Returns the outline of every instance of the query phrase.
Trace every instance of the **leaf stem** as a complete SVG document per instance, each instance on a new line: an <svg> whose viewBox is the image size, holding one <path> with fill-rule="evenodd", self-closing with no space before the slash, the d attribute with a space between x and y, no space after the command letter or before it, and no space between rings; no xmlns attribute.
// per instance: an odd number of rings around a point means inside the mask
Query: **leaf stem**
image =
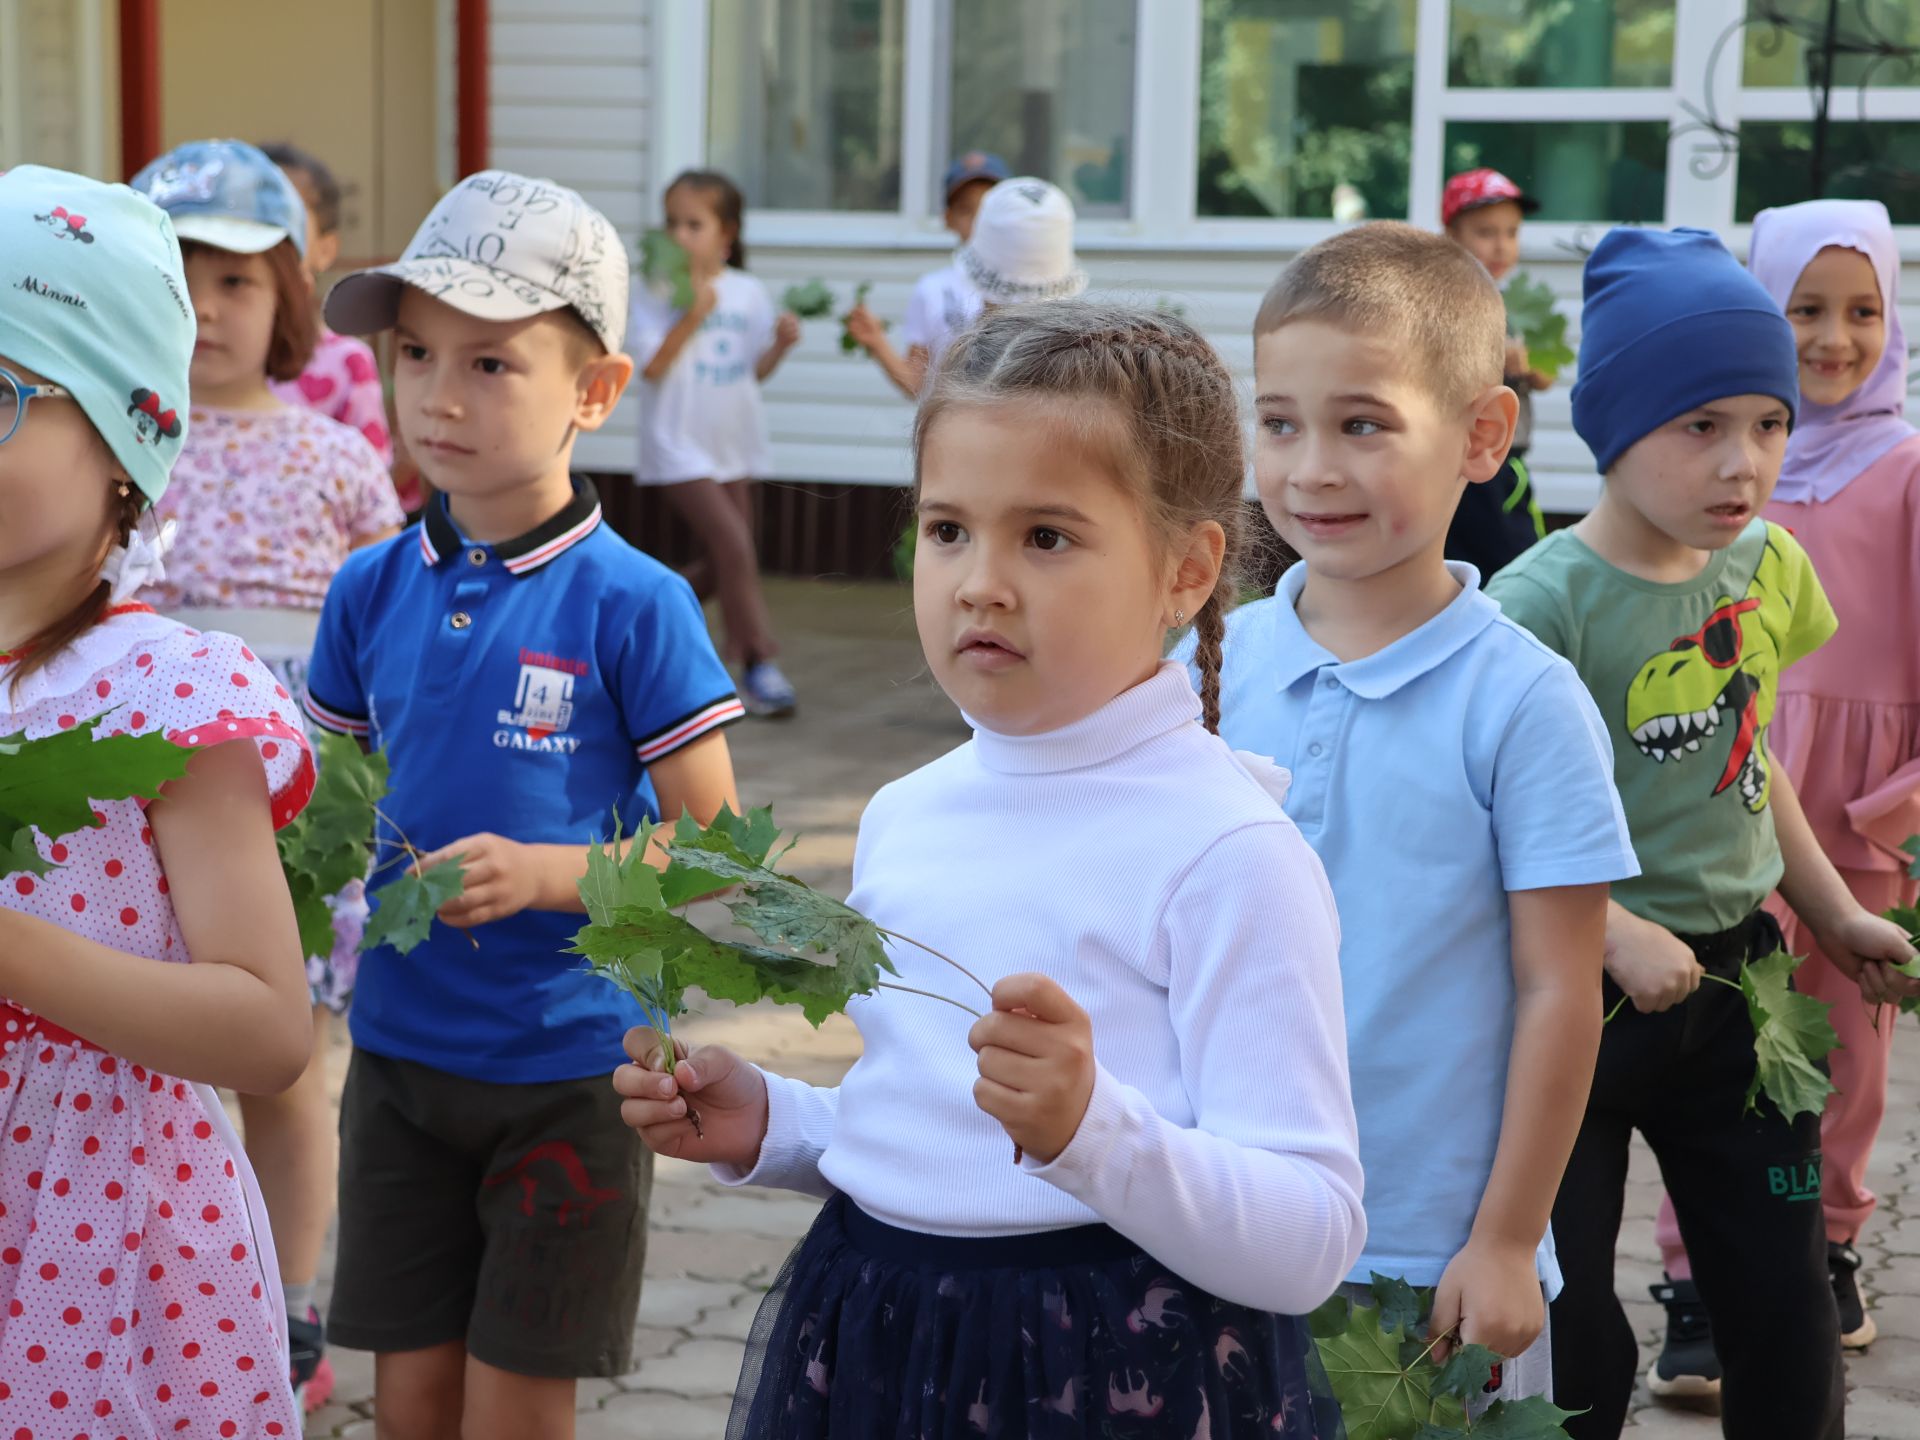
<svg viewBox="0 0 1920 1440"><path fill-rule="evenodd" d="M881 928L879 934L886 937L904 942L944 962L970 980L991 998L992 990L972 972L955 960L939 951L909 936Z"/></svg>
<svg viewBox="0 0 1920 1440"><path fill-rule="evenodd" d="M961 1010L977 1019L983 1018L981 1012L975 1011L962 1003L937 993L887 981L878 981L877 988L908 993L940 1001Z"/></svg>
<svg viewBox="0 0 1920 1440"><path fill-rule="evenodd" d="M1705 980L1711 981L1741 992L1744 988L1738 982L1706 971L1701 977Z"/></svg>
<svg viewBox="0 0 1920 1440"><path fill-rule="evenodd" d="M1623 994L1621 998L1607 1013L1603 1020L1603 1024L1610 1023L1626 1004L1628 997Z"/></svg>

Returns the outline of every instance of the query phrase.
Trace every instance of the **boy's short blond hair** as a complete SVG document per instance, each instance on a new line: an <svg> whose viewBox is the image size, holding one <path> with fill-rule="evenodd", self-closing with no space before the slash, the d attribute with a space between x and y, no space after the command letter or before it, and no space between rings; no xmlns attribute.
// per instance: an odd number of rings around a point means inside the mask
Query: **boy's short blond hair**
<svg viewBox="0 0 1920 1440"><path fill-rule="evenodd" d="M1432 234L1400 222L1380 221L1350 229L1312 246L1287 266L1264 297L1253 328L1255 341L1296 321L1313 320L1392 340L1406 351L1409 376L1448 409L1463 405L1485 389L1502 384L1507 324L1502 295L1478 260L1447 236Z"/></svg>

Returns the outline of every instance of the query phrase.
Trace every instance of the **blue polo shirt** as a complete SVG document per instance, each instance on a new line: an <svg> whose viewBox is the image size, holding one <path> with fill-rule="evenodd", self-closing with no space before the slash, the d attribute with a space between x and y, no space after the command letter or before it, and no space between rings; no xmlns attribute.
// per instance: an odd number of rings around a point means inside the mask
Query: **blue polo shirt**
<svg viewBox="0 0 1920 1440"><path fill-rule="evenodd" d="M395 840L395 827L423 852L482 831L524 842L581 845L610 835L615 808L627 829L656 810L646 767L744 714L689 584L612 533L589 484L576 478L573 498L562 512L522 537L492 545L464 540L437 496L418 527L349 557L327 594L308 678L305 710L318 725L385 750L392 769L381 839ZM585 920L577 914L530 910L474 929L470 935L436 923L428 940L404 957L385 946L362 955L350 1020L355 1045L485 1082L531 1083L603 1074L621 1058L620 1038L643 1017L637 1004L562 952Z"/></svg>
<svg viewBox="0 0 1920 1440"><path fill-rule="evenodd" d="M1301 563L1284 574L1275 597L1243 607L1229 618L1222 684L1222 734L1234 748L1272 757L1293 776L1285 807L1323 862L1338 905L1351 1077L1366 1181L1367 1245L1350 1278L1364 1282L1373 1270L1430 1287L1469 1238L1498 1143L1515 1011L1507 892L1615 881L1639 872L1612 777L1611 746L1593 702L1572 666L1500 614L1469 565L1448 566L1464 588L1440 614L1378 653L1344 664L1306 634L1295 609L1307 572ZM1552 1291L1560 1284L1549 1237L1543 1237L1540 1272Z"/></svg>

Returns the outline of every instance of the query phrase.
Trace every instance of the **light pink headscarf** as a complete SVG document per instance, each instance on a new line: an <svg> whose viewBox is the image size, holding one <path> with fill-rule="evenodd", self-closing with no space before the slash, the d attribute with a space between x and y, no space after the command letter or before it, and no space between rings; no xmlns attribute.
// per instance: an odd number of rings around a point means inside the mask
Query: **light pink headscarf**
<svg viewBox="0 0 1920 1440"><path fill-rule="evenodd" d="M1904 419L1908 364L1906 340L1896 306L1899 258L1888 212L1879 201L1819 200L1761 211L1754 219L1748 267L1784 311L1802 272L1821 250L1836 246L1856 250L1869 259L1878 281L1886 327L1886 346L1879 363L1859 388L1837 404L1817 404L1802 398L1774 498L1786 502L1823 501L1831 498L1895 446L1919 432Z"/></svg>

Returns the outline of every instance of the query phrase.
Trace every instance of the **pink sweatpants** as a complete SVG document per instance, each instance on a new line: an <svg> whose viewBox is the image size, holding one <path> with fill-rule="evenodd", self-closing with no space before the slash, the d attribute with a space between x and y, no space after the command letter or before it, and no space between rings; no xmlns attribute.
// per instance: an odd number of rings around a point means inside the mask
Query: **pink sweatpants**
<svg viewBox="0 0 1920 1440"><path fill-rule="evenodd" d="M1829 1017L1840 1043L1829 1059L1835 1092L1829 1097L1822 1119L1822 1201L1829 1240L1852 1244L1878 1203L1864 1178L1885 1109L1889 1062L1897 1010L1885 1006L1877 1018L1863 1003L1857 986L1840 973L1819 951L1810 933L1776 895L1768 905L1780 920L1789 952L1808 956L1795 975L1795 989L1830 1003ZM1916 886L1903 872L1843 870L1841 874L1862 906L1876 915L1896 904L1912 904ZM1664 1195L1655 1228L1666 1274L1673 1279L1691 1279L1691 1267L1682 1243L1671 1202Z"/></svg>

